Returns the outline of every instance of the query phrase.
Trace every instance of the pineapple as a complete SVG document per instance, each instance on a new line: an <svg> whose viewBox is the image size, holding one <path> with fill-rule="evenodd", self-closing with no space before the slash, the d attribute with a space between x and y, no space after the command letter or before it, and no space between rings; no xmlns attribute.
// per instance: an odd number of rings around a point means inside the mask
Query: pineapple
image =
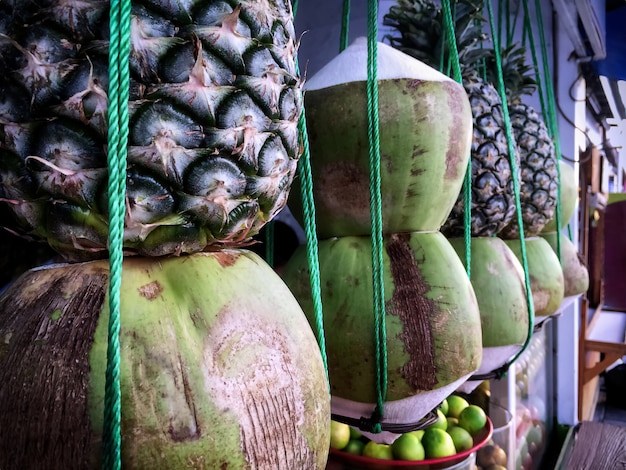
<svg viewBox="0 0 626 470"><path fill-rule="evenodd" d="M213 245L243 245L285 205L300 151L297 123L302 109L301 83L295 64L297 46L289 0L191 1L178 2L137 0L132 2L132 38L130 64L129 136L124 247L128 254L155 256L197 252ZM1 220L0 224L25 235L42 237L69 261L106 257L108 228L107 175L108 1L13 0L0 3L0 200L15 215L15 221Z"/></svg>
<svg viewBox="0 0 626 470"><path fill-rule="evenodd" d="M558 187L558 176L557 161L553 142L549 134L545 123L534 108L522 101L522 94L533 94L538 86L529 74L532 68L526 64L526 48L513 45L501 51L503 75L506 88L509 113L514 136L520 153L521 182L520 187L520 201L525 237L536 236L555 215ZM517 221L513 220L500 234L503 238L517 238L520 234ZM496 70L495 58L492 53L487 65L489 81L496 82Z"/></svg>
<svg viewBox="0 0 626 470"><path fill-rule="evenodd" d="M471 103L474 127L471 152L472 190L471 219L471 236L491 236L500 232L514 218L515 208L512 174L504 125L501 99L495 87L479 75L478 67L489 54L480 44L488 38L482 32L482 24L476 24L476 20L481 21L482 2L478 0L460 0L455 5L455 29L458 51L462 69L463 83ZM399 36L387 36L386 40L394 47L425 62L431 66L440 69L446 66L450 53L444 33L443 13L440 8L429 0L399 0L384 17L384 23L397 31ZM447 237L458 237L464 235L464 199L462 193L441 230Z"/></svg>

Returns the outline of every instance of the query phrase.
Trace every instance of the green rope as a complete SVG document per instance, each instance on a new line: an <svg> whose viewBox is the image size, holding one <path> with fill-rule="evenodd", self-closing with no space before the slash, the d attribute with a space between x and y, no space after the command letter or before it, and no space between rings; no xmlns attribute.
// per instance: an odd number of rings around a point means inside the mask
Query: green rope
<svg viewBox="0 0 626 470"><path fill-rule="evenodd" d="M468 160L468 164L463 184L464 210L464 227L465 255L466 271L469 279L471 277L471 206L472 194L471 190L472 182L472 163L471 156ZM454 80L461 84L463 83L457 44L453 17L450 2L450 0L442 0L442 9L444 17L444 26L446 33L446 37L451 51L449 59L451 63Z"/></svg>
<svg viewBox="0 0 626 470"><path fill-rule="evenodd" d="M540 37L542 56L542 61L544 64L544 74L546 81L546 87L542 86L542 82L532 29L528 4L528 0L523 0L525 19L524 23L527 30L533 61L541 106L543 115L546 116L548 132L554 142L557 161L557 198L555 212L555 218L558 228L561 224L561 174L559 162L560 158L560 146L558 143L558 132L554 118L556 113L550 104L550 90L552 86L549 80L549 68L546 67L547 54L546 49L545 36L541 30ZM561 260L561 237L560 230L557 228L557 247L556 251L559 261ZM537 20L539 29L543 29L542 22L541 10L536 11L538 16Z"/></svg>
<svg viewBox="0 0 626 470"><path fill-rule="evenodd" d="M452 74L453 79L462 85L462 75L460 65L458 50L456 42L455 28L451 9L450 0L445 0L441 2L444 15L444 25L446 33L446 37L449 43L450 51L450 55L449 59L451 63Z"/></svg>
<svg viewBox="0 0 626 470"><path fill-rule="evenodd" d="M264 226L265 230L265 259L268 265L274 268L275 260L274 256L275 240L275 220L271 220Z"/></svg>
<svg viewBox="0 0 626 470"><path fill-rule="evenodd" d="M547 84L546 88L549 112L548 117L549 128L554 142L555 152L557 159L557 169L559 194L557 203L555 216L557 227L557 254L560 261L561 258L561 241L560 236L561 216L560 192L561 184L561 172L559 163L561 159L561 151L557 120L556 105L554 96L553 83L551 76L547 54L547 50L542 11L541 10L541 1L535 0L535 7L537 18L537 25L539 30L544 76Z"/></svg>
<svg viewBox="0 0 626 470"><path fill-rule="evenodd" d="M306 251L309 270L309 275L317 339L326 375L329 392L330 386L323 319L323 315L319 261L319 247L317 238L316 219L313 190L312 173L310 162L310 147L309 143L305 110L306 108L303 104L298 124L298 129L303 150L298 162L298 171L301 189L301 197L303 204L303 222L306 240ZM295 19L298 7L298 0L293 2L293 15ZM300 74L298 58L296 56L296 72Z"/></svg>
<svg viewBox="0 0 626 470"><path fill-rule="evenodd" d="M527 0L523 0L523 4L525 17L524 22L524 26L529 43L535 74L542 113L547 117L549 112L545 97L545 91L542 82L541 74L539 68L539 62L537 56L534 38L533 36L532 27L530 20L530 15ZM550 127L550 123L548 122L548 131L552 137L552 132Z"/></svg>
<svg viewBox="0 0 626 470"><path fill-rule="evenodd" d="M313 306L317 338L330 390L323 318L319 261L319 247L317 237L315 221L315 209L313 191L312 172L310 162L310 153L305 112L304 106L299 121L298 126L302 141L303 151L298 163L298 167L303 205L303 222L306 239L306 247Z"/></svg>
<svg viewBox="0 0 626 470"><path fill-rule="evenodd" d="M491 0L486 1L495 55L497 75L497 88L502 100L502 105L508 148L511 171L513 175L513 184L517 221L519 229L521 258L524 274L526 290L526 298L528 311L529 321L527 336L522 348L516 354L506 367L507 370L510 364L516 361L529 345L534 329L534 306L530 286L530 282L522 216L520 198L520 183L517 177L517 164L515 156L515 152L512 128L509 113L503 76L501 60L499 52L501 50L496 36L495 23L492 9Z"/></svg>
<svg viewBox="0 0 626 470"><path fill-rule="evenodd" d="M129 62L130 46L130 17L131 5L129 0L112 0L110 4L109 86L108 91L108 166L109 172L108 187L109 221L109 264L110 268L108 341L104 412L103 439L103 468L108 470L121 469L121 428L120 351L119 337L120 327L120 292L122 273L126 178L126 165L128 134Z"/></svg>
<svg viewBox="0 0 626 470"><path fill-rule="evenodd" d="M382 213L379 135L377 60L377 35L378 7L377 0L369 0L368 15L368 35L367 82L369 162L370 168L370 204L372 228L371 232L372 248L372 261L373 293L376 336L377 407L374 413L377 421L384 415L383 408L387 390L387 361L385 307L384 300ZM381 432L380 421L374 424L374 432Z"/></svg>
<svg viewBox="0 0 626 470"><path fill-rule="evenodd" d="M343 0L342 19L341 31L340 44L340 52L344 50L348 47L349 39L349 33L350 11L350 0Z"/></svg>

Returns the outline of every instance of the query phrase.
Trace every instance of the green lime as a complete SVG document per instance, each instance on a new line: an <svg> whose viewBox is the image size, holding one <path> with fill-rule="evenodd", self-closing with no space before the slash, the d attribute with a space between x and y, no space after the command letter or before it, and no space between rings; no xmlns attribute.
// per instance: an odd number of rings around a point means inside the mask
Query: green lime
<svg viewBox="0 0 626 470"><path fill-rule="evenodd" d="M350 439L350 427L346 424L331 420L330 443L330 447L334 449L340 450L344 448L348 443Z"/></svg>
<svg viewBox="0 0 626 470"><path fill-rule="evenodd" d="M372 458L388 460L393 460L393 453L390 445L386 444L379 444L374 441L370 441L365 444L363 451L363 456Z"/></svg>
<svg viewBox="0 0 626 470"><path fill-rule="evenodd" d="M448 406L448 411L447 416L457 418L459 418L460 414L464 408L470 405L463 397L456 395L451 395L447 398Z"/></svg>
<svg viewBox="0 0 626 470"><path fill-rule="evenodd" d="M351 439L346 446L342 450L345 452L356 455L362 455L365 444L362 440L358 439Z"/></svg>
<svg viewBox="0 0 626 470"><path fill-rule="evenodd" d="M463 428L473 436L475 435L484 428L487 422L487 417L483 409L476 405L468 405L461 413L459 417L459 426Z"/></svg>
<svg viewBox="0 0 626 470"><path fill-rule="evenodd" d="M447 419L443 412L439 409L436 409L437 418L438 419L427 427L430 428L436 428L441 429L445 431L447 428Z"/></svg>
<svg viewBox="0 0 626 470"><path fill-rule="evenodd" d="M415 435L411 433L407 433L402 435L393 442L392 447L394 458L398 460L423 460L425 457L425 452L419 438Z"/></svg>
<svg viewBox="0 0 626 470"><path fill-rule="evenodd" d="M421 441L425 451L425 454L427 459L446 457L456 454L456 450L451 436L444 430L436 428L426 429Z"/></svg>
<svg viewBox="0 0 626 470"><path fill-rule="evenodd" d="M463 452L472 448L474 444L473 439L469 432L463 428L459 426L455 426L447 430L448 433L452 438L457 453Z"/></svg>
<svg viewBox="0 0 626 470"><path fill-rule="evenodd" d="M448 413L448 404L447 399L444 399L440 405L439 404L439 408L447 417Z"/></svg>
<svg viewBox="0 0 626 470"><path fill-rule="evenodd" d="M362 436L361 432L355 428L351 427L350 428L350 438L353 439L360 439Z"/></svg>
<svg viewBox="0 0 626 470"><path fill-rule="evenodd" d="M425 429L421 429L419 430L411 431L408 433L406 434L412 434L414 435L421 441L423 435L425 431L423 430Z"/></svg>
<svg viewBox="0 0 626 470"><path fill-rule="evenodd" d="M448 416L446 419L447 419L447 428L445 429L448 429L455 426L458 426L458 418L456 418Z"/></svg>

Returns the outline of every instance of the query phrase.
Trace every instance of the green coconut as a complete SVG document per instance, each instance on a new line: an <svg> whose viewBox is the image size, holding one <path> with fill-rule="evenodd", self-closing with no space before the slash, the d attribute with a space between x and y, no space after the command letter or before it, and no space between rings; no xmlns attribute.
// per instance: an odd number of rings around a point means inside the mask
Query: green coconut
<svg viewBox="0 0 626 470"><path fill-rule="evenodd" d="M474 292L462 264L450 244L440 232L393 234L384 239L383 264L388 381L386 401L401 400L424 391L439 389L475 371L480 364L482 347L480 317ZM343 237L320 241L319 248L320 276L330 384L332 396L363 403L376 403L376 350L372 279L371 242L370 237ZM283 278L298 300L311 323L315 322L309 279L309 265L304 247L299 248L286 266ZM436 406L436 401L423 415Z"/></svg>
<svg viewBox="0 0 626 470"><path fill-rule="evenodd" d="M385 233L438 230L447 218L459 194L468 164L472 134L472 116L468 97L461 85L421 62L385 44L378 43L378 52L380 156L383 227ZM318 234L319 238L366 235L370 233L368 110L366 85L367 75L367 42L361 37L306 82L305 100ZM301 188L295 187L290 193L290 207L295 216L302 220Z"/></svg>
<svg viewBox="0 0 626 470"><path fill-rule="evenodd" d="M330 402L325 371L316 339L293 295L263 259L245 250L224 250L219 252L164 259L131 258L124 261L121 294L120 362L122 463L124 469L324 469L327 461L330 423ZM0 299L0 469L100 469L108 322L108 265L105 260L79 264L58 265L26 272Z"/></svg>
<svg viewBox="0 0 626 470"><path fill-rule="evenodd" d="M560 259L564 277L564 296L573 296L587 292L589 285L589 273L584 261L580 255L576 247L568 237L562 235L560 239ZM546 233L541 235L550 245L554 251L558 254L557 249L557 232Z"/></svg>
<svg viewBox="0 0 626 470"><path fill-rule="evenodd" d="M501 239L494 237L473 237L471 241L471 281L478 303L481 320L483 347L494 347L523 344L526 339L528 332L529 318L523 267L513 251ZM465 265L466 263L466 246L464 238L452 238L448 239Z"/></svg>
<svg viewBox="0 0 626 470"><path fill-rule="evenodd" d="M530 287L533 299L534 312L536 316L547 316L556 312L564 299L564 279L563 272L558 258L548 242L540 237L528 237L525 241L527 264L530 281ZM515 254L522 263L521 240L503 240Z"/></svg>
<svg viewBox="0 0 626 470"><path fill-rule="evenodd" d="M578 181L573 167L563 161L559 161L560 177L560 211L561 215L560 220L560 228L566 227L575 212L578 199ZM548 222L542 229L542 233L557 232L556 212L555 217Z"/></svg>

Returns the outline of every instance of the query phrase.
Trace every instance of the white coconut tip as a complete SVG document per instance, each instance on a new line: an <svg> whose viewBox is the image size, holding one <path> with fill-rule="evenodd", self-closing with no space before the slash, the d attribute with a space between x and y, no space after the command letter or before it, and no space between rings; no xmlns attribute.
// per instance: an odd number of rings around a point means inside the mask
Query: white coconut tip
<svg viewBox="0 0 626 470"><path fill-rule="evenodd" d="M305 82L305 90L314 90L326 88L344 83L367 80L367 61L368 55L367 38L359 37L314 75ZM450 78L422 62L384 43L377 42L377 80L396 79L401 79L405 78L428 81L451 81Z"/></svg>

